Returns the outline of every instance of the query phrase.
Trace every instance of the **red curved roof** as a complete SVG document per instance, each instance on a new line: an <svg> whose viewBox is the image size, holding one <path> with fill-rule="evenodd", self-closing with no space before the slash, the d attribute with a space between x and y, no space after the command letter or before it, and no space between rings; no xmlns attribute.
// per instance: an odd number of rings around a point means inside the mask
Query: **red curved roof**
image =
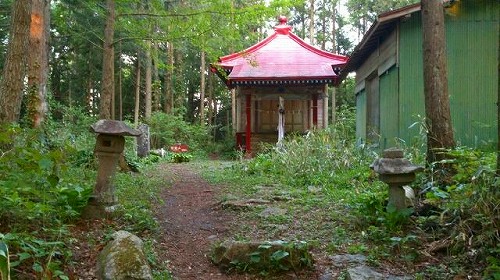
<svg viewBox="0 0 500 280"><path fill-rule="evenodd" d="M219 58L219 62L212 65L212 71L217 72L230 88L236 85L302 84L336 84L339 70L346 64L347 57L335 54L321 50L310 45L300 38L291 32L291 27L286 24L286 18L282 17L280 20L280 25L276 26L274 34L254 45L240 52L224 56Z"/></svg>

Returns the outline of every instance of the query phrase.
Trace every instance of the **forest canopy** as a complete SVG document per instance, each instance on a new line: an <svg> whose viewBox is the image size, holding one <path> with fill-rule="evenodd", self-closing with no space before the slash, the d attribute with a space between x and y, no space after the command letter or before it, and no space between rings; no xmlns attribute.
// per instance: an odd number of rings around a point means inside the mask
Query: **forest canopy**
<svg viewBox="0 0 500 280"><path fill-rule="evenodd" d="M37 45L33 41L23 46L34 54L20 61L9 61L19 66L18 83L22 83L19 77L25 75L33 78L28 87L0 92L6 103L18 103L22 99L22 106L17 105L2 118L2 122L28 119L27 123L37 126L35 119L43 120L46 114L55 119L62 117L55 104L67 106L81 106L90 115L134 122L150 118L151 112L160 111L180 116L188 122L223 126L226 122L230 99L229 91L208 71L208 64L216 61L219 56L242 50L268 36L279 15L288 16L293 32L320 48L347 56L375 18L375 14L409 4L408 0L377 1L357 0L322 0L300 1L295 0L249 1L222 0L214 1L115 0L101 1L90 0L82 1L67 0L51 1L23 1L23 5L13 5L17 2L8 0L1 3L0 26L0 65L4 66L3 83L9 80L6 70L9 44L14 43L15 37L10 37L11 31L22 23L22 18L16 10L32 2L31 14L37 13L43 24L39 28L45 36L40 38ZM339 104L353 105L353 100L340 90ZM25 37L16 40L30 40L27 32ZM36 70L29 70L31 65L38 65ZM34 30L34 20L29 27ZM25 65L27 72L21 73Z"/></svg>

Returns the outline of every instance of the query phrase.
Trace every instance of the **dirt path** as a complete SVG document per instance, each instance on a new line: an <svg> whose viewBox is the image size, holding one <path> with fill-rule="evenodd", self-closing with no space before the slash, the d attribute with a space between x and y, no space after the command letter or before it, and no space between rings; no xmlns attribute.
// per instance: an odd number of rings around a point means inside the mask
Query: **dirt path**
<svg viewBox="0 0 500 280"><path fill-rule="evenodd" d="M162 239L157 241L160 243L162 258L169 260L169 268L175 279L208 279L212 280L227 279L253 279L243 275L227 275L222 273L210 262L209 257L211 246L216 240L223 240L227 237L231 221L231 217L223 212L217 205L217 196L220 187L211 185L199 176L192 165L184 164L166 164L161 167L161 172L166 172L172 176L174 181L173 186L164 190L161 198L166 202L157 209L157 216L163 232Z"/></svg>

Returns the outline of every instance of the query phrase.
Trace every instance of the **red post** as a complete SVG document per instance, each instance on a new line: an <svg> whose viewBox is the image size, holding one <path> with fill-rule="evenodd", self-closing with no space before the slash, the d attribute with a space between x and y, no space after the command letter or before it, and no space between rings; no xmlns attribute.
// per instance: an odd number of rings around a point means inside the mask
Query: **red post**
<svg viewBox="0 0 500 280"><path fill-rule="evenodd" d="M245 134L246 154L247 156L251 156L251 95L249 94L247 95L246 96L246 136Z"/></svg>
<svg viewBox="0 0 500 280"><path fill-rule="evenodd" d="M318 119L318 105L317 107L318 101L318 97L316 93L315 95L314 93L312 102L313 102L312 106L313 114L313 127L317 127Z"/></svg>

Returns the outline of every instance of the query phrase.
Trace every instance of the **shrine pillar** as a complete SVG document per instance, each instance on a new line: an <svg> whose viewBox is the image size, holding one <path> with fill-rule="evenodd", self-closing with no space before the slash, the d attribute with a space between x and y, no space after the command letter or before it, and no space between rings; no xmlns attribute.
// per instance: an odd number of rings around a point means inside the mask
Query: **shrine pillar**
<svg viewBox="0 0 500 280"><path fill-rule="evenodd" d="M318 98L317 94L314 94L312 97L312 113L313 127L316 128L317 128L318 120Z"/></svg>
<svg viewBox="0 0 500 280"><path fill-rule="evenodd" d="M328 127L329 115L328 108L329 103L328 84L325 84L324 88L323 101L323 127L321 128L325 129ZM331 109L334 110L334 108Z"/></svg>
<svg viewBox="0 0 500 280"><path fill-rule="evenodd" d="M251 124L252 120L251 115L251 100L252 102L251 94L247 94L246 97L246 131L245 136L246 156L247 156L251 157L252 153L251 146Z"/></svg>

